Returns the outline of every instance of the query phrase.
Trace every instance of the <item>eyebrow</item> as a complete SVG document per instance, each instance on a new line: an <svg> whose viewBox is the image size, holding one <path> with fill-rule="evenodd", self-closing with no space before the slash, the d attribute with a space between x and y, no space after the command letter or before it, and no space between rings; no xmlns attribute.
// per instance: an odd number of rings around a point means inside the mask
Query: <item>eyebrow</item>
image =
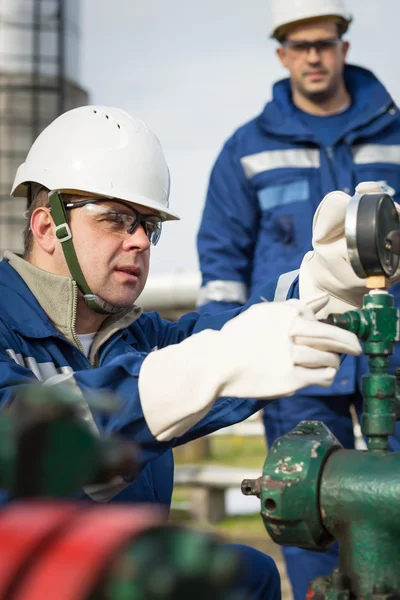
<svg viewBox="0 0 400 600"><path fill-rule="evenodd" d="M97 202L93 202L93 205L97 205L102 208L110 212L118 213L126 212L126 214L134 214L134 209L121 202L115 200L111 200L105 199ZM112 204L111 206L107 205L108 203ZM123 211L124 208L127 211Z"/></svg>
<svg viewBox="0 0 400 600"><path fill-rule="evenodd" d="M283 41L297 42L304 43L314 43L319 42L336 40L337 39L342 39L338 36L328 36L330 37L320 38L316 38L315 40L297 39L287 38Z"/></svg>
<svg viewBox="0 0 400 600"><path fill-rule="evenodd" d="M104 202L116 203L119 207L106 207L110 212L119 213L123 211L116 209L120 207L125 207L127 212L122 214L127 214L135 216L135 211L144 216L148 217L153 216L162 219L160 215L155 212L142 212L137 209L117 200L111 200L105 199ZM95 204L100 204L98 203L92 203ZM145 208L147 207L142 207Z"/></svg>
<svg viewBox="0 0 400 600"><path fill-rule="evenodd" d="M107 209L110 212L120 213L124 212L122 208L123 208L125 208L127 213L132 214L134 214L132 210L128 207L124 207L120 208L121 207L111 207L105 206L101 208Z"/></svg>

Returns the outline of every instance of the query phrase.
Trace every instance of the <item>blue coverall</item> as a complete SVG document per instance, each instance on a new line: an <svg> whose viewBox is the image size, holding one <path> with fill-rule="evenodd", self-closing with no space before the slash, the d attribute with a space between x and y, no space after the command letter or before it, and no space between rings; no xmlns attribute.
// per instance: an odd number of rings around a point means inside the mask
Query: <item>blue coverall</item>
<svg viewBox="0 0 400 600"><path fill-rule="evenodd" d="M130 325L119 328L100 346L96 368L91 364L86 356L57 329L35 296L18 273L6 260L0 261L0 409L4 409L13 399L16 392L23 386L38 380L47 381L54 377L71 376L84 396L104 390L115 392L123 406L111 415L92 413L93 419L101 434L117 434L140 445L142 465L141 473L132 481L127 478L125 490L110 492L110 502L147 503L169 507L172 497L174 466L172 448L244 419L261 408L265 403L250 399L219 398L206 416L184 435L169 442L160 442L152 435L144 419L138 387L138 381L141 365L150 352L179 342L197 332L207 329L219 329L240 310L210 317L194 313L186 315L176 323L165 321L156 313L144 313ZM247 600L280 600L280 578L274 561L262 552L243 545L234 545L242 557L242 567L237 576L237 588L244 591ZM46 284L53 277L50 287L63 278L46 274ZM56 306L62 311L67 309L62 299L57 296ZM162 410L162 382L160 382L160 410ZM265 294L273 293L271 286L265 286ZM0 490L1 501L7 500L6 494ZM260 301L258 296L248 304ZM82 490L81 497L89 500ZM37 269L39 278L41 269Z"/></svg>
<svg viewBox="0 0 400 600"><path fill-rule="evenodd" d="M330 190L341 190L351 194L360 181L378 181L396 200L400 201L400 113L389 93L371 72L363 68L346 65L344 72L345 83L352 100L348 122L344 119L328 147L324 142L324 136L310 128L310 118L305 123L292 101L290 79L285 79L275 84L272 99L260 115L237 130L224 146L212 170L207 197L198 236L198 249L202 278L202 287L199 298L199 311L214 313L241 305L266 281L299 267L302 257L311 247L312 218L319 203ZM262 414L269 444L292 429L301 419L316 419L324 421L345 447L354 447L353 429L349 411L350 403L360 410L360 398L357 381L362 370L360 360L348 357L342 366L331 389L308 388L297 394L295 405L291 399L282 399L267 406ZM337 549L318 554L296 548L283 548L285 559L296 600L304 598L308 582L317 576L330 573L337 562Z"/></svg>

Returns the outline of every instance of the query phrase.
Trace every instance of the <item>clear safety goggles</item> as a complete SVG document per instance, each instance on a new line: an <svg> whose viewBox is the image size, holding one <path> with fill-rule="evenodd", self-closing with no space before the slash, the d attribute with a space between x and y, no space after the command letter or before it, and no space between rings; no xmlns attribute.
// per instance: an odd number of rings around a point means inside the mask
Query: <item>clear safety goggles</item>
<svg viewBox="0 0 400 600"><path fill-rule="evenodd" d="M109 200L92 198L65 204L65 208L69 210L79 208L83 208L85 214L93 223L97 227L109 233L122 234L132 234L141 225L148 239L153 246L157 244L160 238L162 229L162 216L153 214L143 214L137 211L136 209L116 200Z"/></svg>
<svg viewBox="0 0 400 600"><path fill-rule="evenodd" d="M322 54L330 52L340 45L343 41L339 38L335 37L333 38L329 38L312 41L294 40L286 40L282 43L283 47L287 49L292 53L298 55L308 54L310 50L314 48L318 54Z"/></svg>

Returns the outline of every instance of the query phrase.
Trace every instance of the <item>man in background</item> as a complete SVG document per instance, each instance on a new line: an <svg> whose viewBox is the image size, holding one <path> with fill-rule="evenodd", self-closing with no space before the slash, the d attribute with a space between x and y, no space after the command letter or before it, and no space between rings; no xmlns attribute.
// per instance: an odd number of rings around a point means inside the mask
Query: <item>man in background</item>
<svg viewBox="0 0 400 600"><path fill-rule="evenodd" d="M216 312L242 305L264 281L299 267L303 255L311 246L312 219L320 198L335 189L352 194L358 181L377 180L383 188L399 200L400 186L400 119L398 110L388 92L371 72L345 63L350 43L342 39L352 20L342 0L272 0L271 36L278 41L277 56L290 77L276 83L273 88L273 97L259 116L238 129L226 143L213 168L198 238L198 249L202 274L202 286L198 300L200 311ZM293 405L284 398L267 406L264 412L264 423L269 444L292 429L301 419L321 419L347 448L355 446L349 407L353 404L359 411L361 399L357 384L357 360L349 357L342 366L332 386L327 389L313 386L299 392ZM308 582L317 576L329 574L337 564L337 547L323 555L296 548L283 548L286 564L296 599L304 598ZM282 277L274 299L285 299L287 291L287 278Z"/></svg>

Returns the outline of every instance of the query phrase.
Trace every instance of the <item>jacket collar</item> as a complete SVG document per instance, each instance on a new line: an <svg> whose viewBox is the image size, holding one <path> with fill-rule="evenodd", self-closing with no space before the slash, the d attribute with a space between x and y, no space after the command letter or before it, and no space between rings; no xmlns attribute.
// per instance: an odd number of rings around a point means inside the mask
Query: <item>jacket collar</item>
<svg viewBox="0 0 400 600"><path fill-rule="evenodd" d="M394 103L390 95L382 84L371 71L354 65L345 65L344 74L345 83L352 99L352 103L357 109L353 112L356 116L349 125L347 129L341 132L338 137L343 137L359 128L367 126L375 119L386 112ZM285 79L276 83L273 88L273 100L267 104L259 118L260 126L269 133L282 136L297 141L316 141L313 133L301 122L296 113L292 98L290 79ZM396 110L396 115L388 115L389 121L399 117ZM379 123L379 130L387 125L386 118L384 123Z"/></svg>
<svg viewBox="0 0 400 600"><path fill-rule="evenodd" d="M75 282L68 277L53 274L34 266L12 252L5 252L4 260L0 262L0 281L6 289L0 295L0 301L1 311L13 329L24 336L39 338L62 335L76 346L74 307L76 305L78 292ZM98 350L103 343L119 330L127 327L139 318L142 312L140 307L134 306L106 318L96 335L93 345Z"/></svg>
<svg viewBox="0 0 400 600"><path fill-rule="evenodd" d="M61 335L56 329L43 309L22 278L10 264L8 258L12 254L6 251L4 259L0 263L0 315L9 326L15 331L27 337L36 338L43 338L51 336L56 336L61 337Z"/></svg>

